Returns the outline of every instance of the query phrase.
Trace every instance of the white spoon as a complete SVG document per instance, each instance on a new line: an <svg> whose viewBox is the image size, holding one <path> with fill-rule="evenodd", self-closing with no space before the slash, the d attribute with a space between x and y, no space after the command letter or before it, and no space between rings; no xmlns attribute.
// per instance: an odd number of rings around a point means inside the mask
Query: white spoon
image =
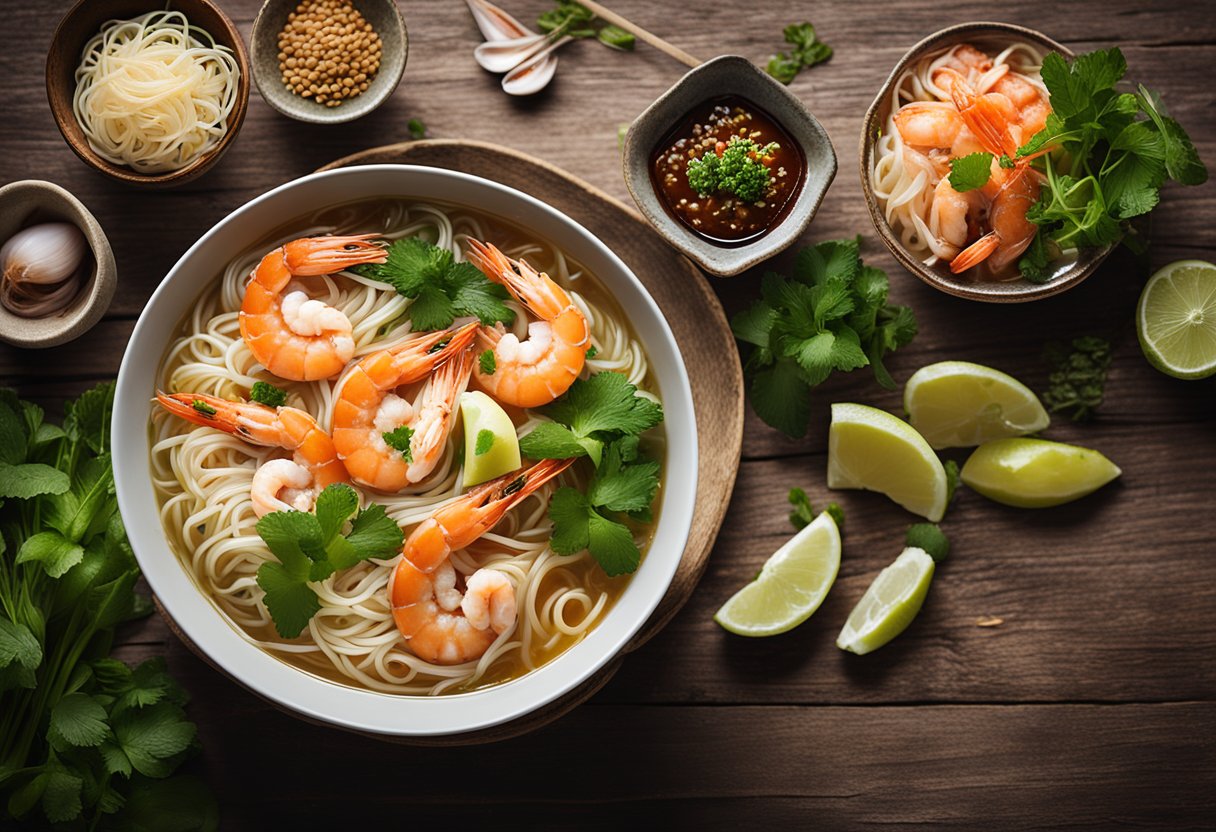
<svg viewBox="0 0 1216 832"><path fill-rule="evenodd" d="M505 73L518 66L531 57L544 49L551 42L548 35L537 34L508 40L488 41L477 46L474 51L475 60L485 70L495 73Z"/></svg>
<svg viewBox="0 0 1216 832"><path fill-rule="evenodd" d="M501 84L504 91L513 96L524 96L534 94L549 84L555 73L558 61L555 51L566 44L571 42L575 39L567 35L542 51L529 58L508 72L503 78Z"/></svg>
<svg viewBox="0 0 1216 832"><path fill-rule="evenodd" d="M485 0L465 0L476 23L486 40L491 41L500 41L524 37L537 34L522 24L515 18L497 6Z"/></svg>

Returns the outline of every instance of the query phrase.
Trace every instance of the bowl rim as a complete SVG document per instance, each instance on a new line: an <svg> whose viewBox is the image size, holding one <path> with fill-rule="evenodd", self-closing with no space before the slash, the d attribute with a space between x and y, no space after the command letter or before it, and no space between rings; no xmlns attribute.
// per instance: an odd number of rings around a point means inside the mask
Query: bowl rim
<svg viewBox="0 0 1216 832"><path fill-rule="evenodd" d="M1033 301L1058 294L1076 286L1093 274L1114 247L1108 246L1095 253L1085 266L1072 268L1062 276L1043 284L1025 282L993 285L1018 285L1017 291L998 293L980 291L965 283L948 280L922 263L903 246L891 228L874 194L869 175L871 167L879 115L889 96L892 86L906 67L925 53L944 45L952 39L962 40L968 34L981 36L1006 34L1032 40L1070 59L1076 56L1072 50L1040 31L1016 24L997 21L970 21L951 25L922 38L903 55L888 75L863 117L859 147L859 169L863 195L871 220L880 239L900 264L923 282L941 291L964 299L993 303L1016 303Z"/></svg>
<svg viewBox="0 0 1216 832"><path fill-rule="evenodd" d="M311 105L295 111L282 107L274 96L267 94L266 89L270 84L278 82L279 78L265 78L260 66L258 44L259 34L269 23L268 13L276 2L284 2L291 13L291 4L299 0L264 0L255 17L250 31L249 54L253 81L263 101L278 113L300 122L314 124L336 124L350 122L369 114L378 108L393 95L399 85L408 62L410 41L407 26L396 0L364 0L364 2L379 2L392 11L394 37L400 40L402 57L399 65L393 72L387 85L375 95L369 95L371 88L354 100L362 99L363 108L359 109L339 107L314 109ZM377 32L383 41L384 32Z"/></svg>
<svg viewBox="0 0 1216 832"><path fill-rule="evenodd" d="M649 618L671 584L689 536L698 477L695 414L682 353L656 302L630 269L609 248L579 223L534 197L501 184L459 172L416 165L368 165L310 174L263 193L219 221L186 251L155 290L136 323L120 367L112 416L116 493L133 549L149 584L181 632L213 663L249 690L304 717L358 732L401 737L430 737L468 733L516 719L572 691L612 660ZM206 269L212 244L237 249L276 225L272 222L247 218L316 196L331 204L412 193L419 199L445 199L468 205L460 194L487 194L519 209L507 216L544 218L543 235L579 252L579 259L604 266L596 272L624 288L615 288L620 303L649 317L643 324L663 341L658 350L672 358L662 390L668 422L667 483L683 482L683 488L663 488L659 523L646 557L620 597L586 638L551 661L515 680L471 692L432 697L380 693L331 681L288 664L256 645L203 594L178 558L169 551L152 487L149 458L150 377L140 370L160 366L164 343L143 348L143 343L173 329L201 290L191 271ZM330 182L349 179L340 198L324 194Z"/></svg>
<svg viewBox="0 0 1216 832"><path fill-rule="evenodd" d="M8 323L0 339L16 347L30 349L50 348L66 343L84 334L102 318L110 305L117 283L116 263L107 235L91 211L72 193L56 183L38 179L24 179L0 185L0 206L10 194L28 191L49 194L58 211L41 206L33 212L64 213L63 220L76 225L85 237L93 263L84 291L69 307L66 315L25 319L0 308L0 316ZM22 230L29 215L19 219L18 230ZM48 332L48 325L53 323L54 329ZM0 245L8 241L0 238Z"/></svg>
<svg viewBox="0 0 1216 832"><path fill-rule="evenodd" d="M687 72L635 118L626 133L622 156L622 167L626 186L634 202L648 222L663 239L707 272L719 277L732 277L773 257L796 243L814 219L838 171L838 159L829 134L807 104L745 57L727 53L707 61ZM714 247L714 251L725 255L725 266L716 265L702 256L701 245L708 245L669 217L660 204L658 213L640 192L659 198L652 186L648 170L643 182L635 180L633 166L639 157L649 158L652 148L643 146L637 131L663 115L677 91L707 72L721 72L730 67L736 67L772 83L774 93L782 97L786 105L805 122L806 131L792 129L789 123L759 101L755 105L767 111L803 148L817 145L826 151L826 173L821 187L813 187L806 177L787 215L774 227L753 243L735 247ZM723 88L702 100L734 94L744 97L742 93ZM660 132L660 137L670 131L673 125L666 122Z"/></svg>
<svg viewBox="0 0 1216 832"><path fill-rule="evenodd" d="M128 184L153 188L171 187L189 182L209 170L226 152L242 127L248 108L251 68L243 38L232 20L214 0L171 0L160 5L152 4L147 11L156 11L178 6L177 10L189 14L180 6L195 3L215 14L223 29L224 42L218 33L206 30L217 42L232 49L240 71L236 103L229 119L228 130L215 146L183 168L152 174L142 174L126 166L110 163L95 153L79 130L71 106L72 98L62 92L52 72L54 60L67 48L64 42L64 29L79 12L96 7L95 0L78 0L57 23L47 55L45 79L48 102L57 127L66 142L75 155L92 168L113 179ZM73 66L79 63L80 55L72 59ZM108 13L102 20L113 19Z"/></svg>

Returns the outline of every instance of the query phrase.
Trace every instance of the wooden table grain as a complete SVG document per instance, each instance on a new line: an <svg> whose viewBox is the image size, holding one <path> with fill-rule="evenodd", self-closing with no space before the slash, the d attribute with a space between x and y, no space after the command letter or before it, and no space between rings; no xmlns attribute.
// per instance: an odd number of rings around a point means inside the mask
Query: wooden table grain
<svg viewBox="0 0 1216 832"><path fill-rule="evenodd" d="M857 372L817 388L809 437L788 441L748 415L742 467L727 519L702 583L681 614L584 707L533 735L485 747L415 750L304 723L270 707L192 656L155 617L122 632L121 658L162 654L191 691L204 752L192 768L213 783L227 830L352 827L368 822L476 824L502 828L743 827L812 828L907 827L1015 829L1210 828L1216 815L1216 384L1176 382L1149 369L1137 346L1131 315L1144 276L1130 257L1117 253L1091 281L1066 295L1026 306L994 307L953 299L914 281L877 244L863 205L855 159L861 116L892 64L918 38L948 24L994 17L1043 29L1075 50L1120 45L1135 79L1160 92L1210 165L1216 165L1216 18L1206 2L1113 1L989 3L911 0L823 4L616 1L614 8L701 58L732 51L761 62L780 45L782 25L809 16L836 52L831 62L803 74L791 85L831 132L841 169L807 240L864 234L866 259L891 273L894 300L914 306L922 332L889 363L899 380L927 361L963 357L1004 368L1038 388L1044 384L1043 341L1095 332L1113 338L1116 351L1100 420L1084 427L1057 420L1049 435L1101 449L1124 469L1118 483L1074 505L1034 513L1004 508L964 491L945 522L954 547L918 620L896 643L867 658L843 654L832 645L836 629L875 573L898 553L909 516L875 494L833 493L846 509L845 555L836 587L814 619L786 636L751 642L724 634L711 614L789 534L783 495L797 485L823 504L828 403L848 399L897 410L899 401ZM406 120L420 117L434 136L489 140L541 156L625 201L616 132L681 75L682 67L647 47L624 55L589 42L567 48L553 87L531 100L509 100L471 60L476 31L462 2L401 0L412 43L403 85L382 109L352 124L322 128L286 120L254 96L241 136L213 172L178 191L145 193L120 186L85 168L60 140L47 106L41 71L51 33L68 3L2 1L0 65L7 91L0 126L0 182L43 177L71 189L96 214L111 238L120 272L120 286L105 321L79 342L40 353L0 347L0 379L51 408L97 380L114 376L135 318L163 274L203 231L247 199L345 154L407 138ZM1153 218L1152 265L1190 257L1216 259L1216 184L1167 188ZM756 293L755 274L713 284L731 313ZM257 0L221 0L247 37ZM501 0L526 20L549 5L541 0ZM997 627L976 626L987 615L1003 619Z"/></svg>

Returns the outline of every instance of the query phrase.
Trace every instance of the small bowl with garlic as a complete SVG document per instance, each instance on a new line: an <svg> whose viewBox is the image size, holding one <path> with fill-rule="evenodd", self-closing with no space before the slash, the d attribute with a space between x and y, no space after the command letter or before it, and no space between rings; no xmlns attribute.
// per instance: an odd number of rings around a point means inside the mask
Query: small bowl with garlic
<svg viewBox="0 0 1216 832"><path fill-rule="evenodd" d="M87 208L68 191L48 181L22 180L0 187L0 340L23 348L45 348L65 343L88 331L106 312L116 287L116 268L112 250L102 228Z"/></svg>

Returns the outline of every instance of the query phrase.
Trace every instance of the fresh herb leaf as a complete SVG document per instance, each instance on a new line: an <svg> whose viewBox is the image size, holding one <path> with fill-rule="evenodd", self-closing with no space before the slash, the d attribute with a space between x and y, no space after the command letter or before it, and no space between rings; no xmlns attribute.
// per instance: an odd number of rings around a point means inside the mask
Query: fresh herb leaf
<svg viewBox="0 0 1216 832"><path fill-rule="evenodd" d="M541 411L555 422L542 424L520 440L521 454L533 459L562 458L589 455L598 467L601 458L600 453L603 443L625 436L634 436L659 424L663 418L662 406L641 394L622 374L608 371L598 373L587 379L576 380L564 394Z"/></svg>
<svg viewBox="0 0 1216 832"><path fill-rule="evenodd" d="M586 350L585 357L588 360L595 358L598 354L598 349L593 345Z"/></svg>
<svg viewBox="0 0 1216 832"><path fill-rule="evenodd" d="M493 431L486 429L481 429L476 436L475 448L474 452L476 456L484 455L490 451L494 444L495 438Z"/></svg>
<svg viewBox="0 0 1216 832"><path fill-rule="evenodd" d="M111 736L106 709L96 698L81 692L75 692L67 695L60 699L51 710L48 738L52 745L59 748L72 747L95 747Z"/></svg>
<svg viewBox="0 0 1216 832"><path fill-rule="evenodd" d="M192 405L193 409L202 414L208 416L213 416L217 414L217 409L202 400L195 400Z"/></svg>
<svg viewBox="0 0 1216 832"><path fill-rule="evenodd" d="M532 459L563 459L588 455L593 452L598 456L602 448L602 443L589 437L579 438L569 427L553 422L542 422L528 434L520 438L520 448L522 455Z"/></svg>
<svg viewBox="0 0 1216 832"><path fill-rule="evenodd" d="M27 538L18 551L15 562L17 564L36 562L40 564L47 575L53 578L59 578L83 559L85 549L80 544L69 539L57 530L48 530Z"/></svg>
<svg viewBox="0 0 1216 832"><path fill-rule="evenodd" d="M592 506L618 512L631 512L640 511L650 506L659 486L659 462L635 458L631 460L626 458L626 454L619 443L612 443L605 449L604 456L586 493L589 502Z"/></svg>
<svg viewBox="0 0 1216 832"><path fill-rule="evenodd" d="M977 152L950 160L951 170L948 178L952 188L959 193L964 193L982 187L988 183L991 172L992 154L985 152Z"/></svg>
<svg viewBox="0 0 1216 832"><path fill-rule="evenodd" d="M719 143L714 150L707 149L701 157L690 159L687 165L687 177L689 185L703 197L718 193L732 194L744 202L755 203L762 199L767 192L772 180L771 174L765 160L780 147L775 143L761 146L752 139L733 134L728 143Z"/></svg>
<svg viewBox="0 0 1216 832"><path fill-rule="evenodd" d="M812 24L804 23L787 25L783 31L784 40L792 47L789 52L779 52L769 59L766 69L768 73L783 84L790 84L800 71L831 58L833 51L831 47L819 40Z"/></svg>
<svg viewBox="0 0 1216 832"><path fill-rule="evenodd" d="M951 504L956 494L961 481L960 469L957 463L953 460L946 460L943 467L945 471L947 480L946 493L946 503L947 507Z"/></svg>
<svg viewBox="0 0 1216 832"><path fill-rule="evenodd" d="M613 24L608 24L601 27L597 34L597 39L602 43L611 48L623 51L632 51L635 47L635 35Z"/></svg>
<svg viewBox="0 0 1216 832"><path fill-rule="evenodd" d="M909 527L906 536L906 546L919 548L925 551L934 561L939 563L947 558L950 548L949 541L937 524L926 522L914 524Z"/></svg>
<svg viewBox="0 0 1216 832"><path fill-rule="evenodd" d="M387 248L387 260L381 264L365 264L354 268L355 273L392 286L400 295L413 300L405 312L416 331L444 329L458 316L475 316L486 326L501 322L508 324L514 321L514 313L504 302L509 296L504 287L491 281L470 263L456 262L451 251L434 245L420 238L414 237L395 241Z"/></svg>
<svg viewBox="0 0 1216 832"><path fill-rule="evenodd" d="M573 555L584 550L588 550L609 577L632 573L640 563L640 552L629 529L623 524L604 517L591 504L586 495L570 487L563 487L556 490L550 502L549 513L555 527L550 545L557 554Z"/></svg>
<svg viewBox="0 0 1216 832"><path fill-rule="evenodd" d="M578 39L594 37L601 43L611 48L623 51L630 51L634 49L635 39L631 33L615 25L606 23L585 7L573 0L557 0L557 7L541 14L537 21L538 28L553 40L564 35Z"/></svg>
<svg viewBox="0 0 1216 832"><path fill-rule="evenodd" d="M280 407L286 405L287 395L285 391L263 381L258 381L253 384L249 396L250 400L270 407Z"/></svg>
<svg viewBox="0 0 1216 832"><path fill-rule="evenodd" d="M67 474L49 465L38 463L27 463L16 465L0 462L0 499L10 498L27 499L44 494L61 494L69 490L71 482Z"/></svg>
<svg viewBox="0 0 1216 832"><path fill-rule="evenodd" d="M420 119L412 118L407 123L407 129L412 139L416 140L420 140L426 137L427 131L427 127Z"/></svg>
<svg viewBox="0 0 1216 832"><path fill-rule="evenodd" d="M479 364L480 372L485 375L492 375L496 370L496 359L493 349L487 349L479 355Z"/></svg>
<svg viewBox="0 0 1216 832"><path fill-rule="evenodd" d="M916 319L909 308L887 304L888 280L882 271L862 264L857 239L824 242L802 250L797 256L793 279L769 272L761 280L761 299L732 318L732 330L738 340L753 345L745 363L752 406L762 420L792 437L805 435L810 409L807 391L826 380L834 371L846 372L870 365L880 385L895 387L882 362L885 354L906 345L917 333Z"/></svg>
<svg viewBox="0 0 1216 832"><path fill-rule="evenodd" d="M411 439L415 431L404 424L390 431L383 432L382 437L386 445L400 452L407 463L413 461L411 445Z"/></svg>
<svg viewBox="0 0 1216 832"><path fill-rule="evenodd" d="M792 488L788 494L788 501L795 509L789 513L789 520L796 530L800 530L810 524L816 517L813 507L808 496L802 488Z"/></svg>
<svg viewBox="0 0 1216 832"><path fill-rule="evenodd" d="M1042 396L1042 400L1051 412L1063 412L1074 421L1082 422L1091 420L1102 403L1107 372L1112 360L1110 342L1097 337L1088 336L1073 339L1069 347L1056 343L1049 343L1044 350L1044 356L1052 369L1049 379L1049 386Z"/></svg>

